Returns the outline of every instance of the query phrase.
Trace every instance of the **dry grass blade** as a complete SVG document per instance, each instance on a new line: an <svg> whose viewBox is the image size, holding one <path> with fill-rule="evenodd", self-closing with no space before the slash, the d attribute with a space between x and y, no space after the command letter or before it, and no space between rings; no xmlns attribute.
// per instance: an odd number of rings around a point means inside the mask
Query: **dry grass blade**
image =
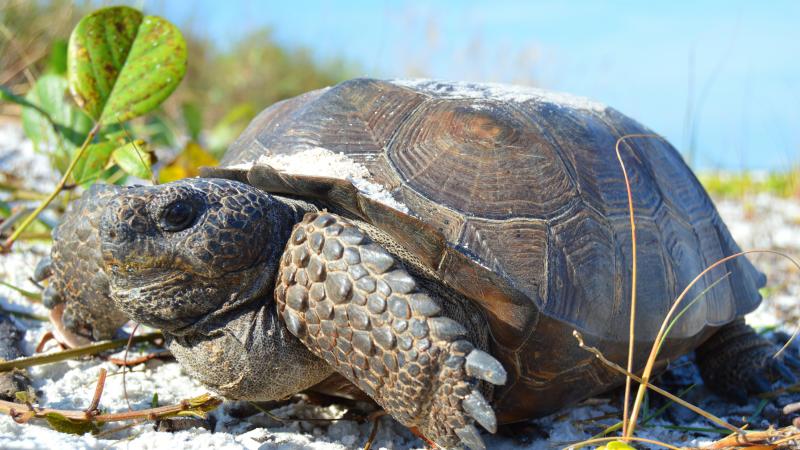
<svg viewBox="0 0 800 450"><path fill-rule="evenodd" d="M631 435L635 428L638 415L641 408L645 390L647 389L650 377L653 371L659 350L661 347L666 336L667 329L678 308L688 293L694 285L708 273L715 268L731 260L750 254L764 253L777 255L785 258L791 261L800 271L800 263L790 256L784 253L773 250L768 250L758 249L739 252L720 259L706 268L692 280L686 288L681 293L675 301L663 321L652 347L645 366L642 377L642 382L639 387L630 419L630 426L628 430Z"/></svg>
<svg viewBox="0 0 800 450"><path fill-rule="evenodd" d="M800 326L798 326L790 338L773 356L773 358L779 358L784 351L791 345L791 343L795 341L800 333Z"/></svg>
<svg viewBox="0 0 800 450"><path fill-rule="evenodd" d="M605 438L599 438L591 439L567 446L562 450L575 450L592 444L605 443L622 440L618 437L609 437ZM655 445L673 450L681 450L681 448L662 442L656 440L638 437L631 436L624 439L631 440Z"/></svg>
<svg viewBox="0 0 800 450"><path fill-rule="evenodd" d="M750 448L761 446L772 449L777 449L788 444L793 441L800 441L800 433L798 433L796 428L790 427L779 429L771 429L763 431L757 431L749 432L744 435L731 435L701 448L705 450L717 450L739 448L745 447Z"/></svg>
<svg viewBox="0 0 800 450"><path fill-rule="evenodd" d="M371 450L373 444L376 438L379 427L380 422L380 418L387 414L383 411L378 411L369 415L372 422L372 426L370 434L366 443L363 448L363 450Z"/></svg>
<svg viewBox="0 0 800 450"><path fill-rule="evenodd" d="M620 146L626 139L641 138L653 138L664 139L659 136L654 134L629 134L618 138L615 144L615 152L624 177L627 194L631 235L632 267L631 284L630 318L629 325L629 343L627 367L627 372L633 372L633 367L636 315L637 267L636 230L635 226L634 209L631 186L625 165L620 152ZM629 412L631 385L631 379L626 376L623 416L623 435L627 437L633 432L629 428Z"/></svg>
<svg viewBox="0 0 800 450"><path fill-rule="evenodd" d="M47 208L50 204L64 189L73 171L95 137L100 130L101 122L96 122L94 126L90 131L80 148L74 154L66 170L56 186L46 199L42 201L32 213L27 216L11 235L0 246L0 250L5 251L10 251L12 245L32 222L36 219L43 210Z"/></svg>
<svg viewBox="0 0 800 450"><path fill-rule="evenodd" d="M734 433L742 434L743 430L732 425L720 418L680 398L652 384L648 384L647 387L657 393L677 403ZM579 346L583 349L593 354L602 362L610 368L637 382L642 386L644 385L644 380L638 376L626 370L615 363L607 359L597 348L586 345L580 332L574 329L573 334L578 341Z"/></svg>

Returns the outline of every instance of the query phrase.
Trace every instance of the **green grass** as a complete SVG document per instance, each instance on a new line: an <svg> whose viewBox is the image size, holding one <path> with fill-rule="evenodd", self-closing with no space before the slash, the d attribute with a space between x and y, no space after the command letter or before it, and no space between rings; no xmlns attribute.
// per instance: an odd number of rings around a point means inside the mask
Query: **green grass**
<svg viewBox="0 0 800 450"><path fill-rule="evenodd" d="M699 173L698 177L708 192L713 196L721 198L737 198L747 195L766 193L783 198L800 198L800 165L790 170L779 172L757 173L748 171L736 173L719 171Z"/></svg>

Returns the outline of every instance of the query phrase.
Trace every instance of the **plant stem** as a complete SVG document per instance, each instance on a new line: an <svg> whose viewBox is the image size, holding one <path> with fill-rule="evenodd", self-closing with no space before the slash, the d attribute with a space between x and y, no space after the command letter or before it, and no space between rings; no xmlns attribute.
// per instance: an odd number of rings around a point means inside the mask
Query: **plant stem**
<svg viewBox="0 0 800 450"><path fill-rule="evenodd" d="M77 163L82 157L99 130L101 125L98 120L90 131L82 145L73 157L67 169L56 187L38 207L26 218L9 238L3 243L2 247L6 250L10 249L13 244L23 232L38 216L58 195L62 191L70 177Z"/></svg>
<svg viewBox="0 0 800 450"><path fill-rule="evenodd" d="M44 418L49 414L55 413L73 421L84 422L108 422L140 419L151 420L173 416L188 412L196 414L203 414L214 409L222 403L222 399L206 394L192 399L184 400L180 404L127 412L93 415L87 415L86 411L68 410L61 410L37 407L32 410L32 417ZM11 415L20 415L25 413L26 405L5 401L0 401L0 413Z"/></svg>
<svg viewBox="0 0 800 450"><path fill-rule="evenodd" d="M706 268L692 280L676 299L673 303L662 323L658 333L655 339L646 363L635 400L630 420L631 426L629 432L632 433L636 423L636 419L642 402L645 390L649 387L649 378L652 373L657 358L658 352L666 336L666 331L671 320L680 305L689 291L698 281L715 268L729 261L749 254L762 253L778 255L787 259L796 267L800 270L800 262L788 255L779 251L760 249L739 252L720 259ZM787 343L784 347L787 346L794 340L793 336ZM796 337L799 331L796 331L794 335ZM779 350L778 355L783 350Z"/></svg>
<svg viewBox="0 0 800 450"><path fill-rule="evenodd" d="M10 371L15 368L23 368L57 362L81 356L97 354L109 350L121 347L129 343L127 338L113 340L100 342L55 353L42 354L29 357L15 359L10 361L0 362L0 372ZM146 342L150 342L164 337L160 332L156 332L136 337L132 339L132 343Z"/></svg>
<svg viewBox="0 0 800 450"><path fill-rule="evenodd" d="M648 382L636 375L628 371L606 358L597 348L586 345L581 334L574 329L573 335L578 341L579 347L593 354L603 363L610 368L630 378L640 384L640 388L648 388L699 415L729 430L734 433L743 434L743 430L727 423L722 419ZM632 438L632 436L623 436L623 440ZM639 411L635 408L634 413Z"/></svg>

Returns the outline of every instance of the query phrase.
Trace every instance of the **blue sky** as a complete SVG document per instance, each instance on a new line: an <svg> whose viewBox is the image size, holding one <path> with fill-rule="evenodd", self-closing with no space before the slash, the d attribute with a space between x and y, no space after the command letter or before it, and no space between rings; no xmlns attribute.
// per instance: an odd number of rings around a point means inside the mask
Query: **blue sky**
<svg viewBox="0 0 800 450"><path fill-rule="evenodd" d="M360 0L347 2L321 1L144 1L144 9L211 36L223 44L254 28L271 27L277 39L287 45L309 47L319 59L343 57L361 67L359 75L381 77L425 76L433 78L530 84L587 96L604 102L633 117L662 134L684 153L688 152L694 127L695 167L706 169L783 169L800 161L800 2L778 1L633 2L629 1L516 2L504 1L482 2L465 1L409 2Z"/></svg>

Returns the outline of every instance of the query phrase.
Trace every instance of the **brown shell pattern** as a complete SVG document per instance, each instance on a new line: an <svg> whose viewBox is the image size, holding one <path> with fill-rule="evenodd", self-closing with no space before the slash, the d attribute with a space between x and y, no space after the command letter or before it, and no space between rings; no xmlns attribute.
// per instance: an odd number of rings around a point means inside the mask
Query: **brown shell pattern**
<svg viewBox="0 0 800 450"><path fill-rule="evenodd" d="M631 273L631 241L624 178L614 152L618 137L653 132L613 109L576 98L491 85L427 81L405 82L356 79L279 103L262 112L227 153L222 166L251 162L268 152L290 154L316 146L343 153L367 167L375 181L383 185L416 216L442 234L450 245L473 261L496 272L527 297L538 321L527 324L538 331L520 337L505 356L531 384L527 364L537 361L533 342L569 340L572 328L601 340L612 355L627 346ZM629 138L620 146L633 189L637 231L639 298L637 337L645 342L653 338L673 300L702 269L739 249L701 185L674 148L659 138ZM752 311L760 301L758 290L765 280L746 258L739 258L715 268L688 293L689 301L720 278L724 278L687 312L672 332L674 355L689 350L711 329ZM504 319L504 312L482 302L487 317ZM469 268L457 269L452 279L469 283ZM489 320L493 335L502 334L500 322ZM555 362L550 371L568 370Z"/></svg>

